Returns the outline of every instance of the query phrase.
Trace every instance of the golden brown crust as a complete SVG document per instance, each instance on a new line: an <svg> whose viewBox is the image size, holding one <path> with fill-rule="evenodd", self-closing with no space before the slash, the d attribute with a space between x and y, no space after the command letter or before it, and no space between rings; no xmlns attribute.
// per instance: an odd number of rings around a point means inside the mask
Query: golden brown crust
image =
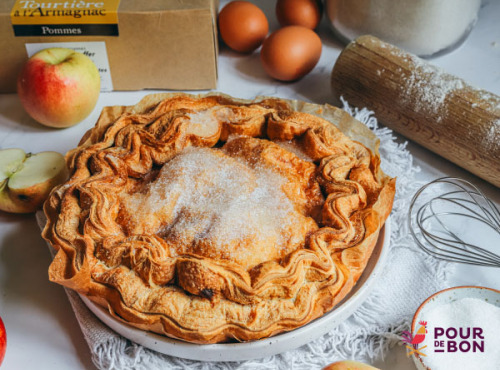
<svg viewBox="0 0 500 370"><path fill-rule="evenodd" d="M48 220L42 236L58 251L49 269L50 280L76 290L110 310L112 315L136 327L196 343L255 340L299 327L331 310L352 288L362 273L374 247L381 227L390 213L396 182L381 173L376 143L365 145L350 139L335 126L317 115L326 115L341 127L355 127L363 142L365 133L347 114L332 107L322 107L268 98L246 101L219 95L195 96L183 94L159 94L149 96L134 107L106 107L95 127L85 134L78 147L66 154L71 178L53 192L43 207ZM252 171L262 168L285 180L279 187L292 206L287 215L295 221L282 225L278 237L281 248L275 248L278 239L272 232L265 238L261 235L244 235L215 248L212 239L189 234L182 237L171 231L179 215L172 214L177 198L170 193L154 211L148 208L143 219L137 216L145 206L154 182L166 184L179 178L169 166L191 147L207 148L217 161L224 161L242 177L248 176L244 191L251 192L255 184ZM200 221L205 213L185 208L181 216ZM200 173L193 181L203 186L213 178ZM242 251L251 251L246 258L241 256Z"/></svg>

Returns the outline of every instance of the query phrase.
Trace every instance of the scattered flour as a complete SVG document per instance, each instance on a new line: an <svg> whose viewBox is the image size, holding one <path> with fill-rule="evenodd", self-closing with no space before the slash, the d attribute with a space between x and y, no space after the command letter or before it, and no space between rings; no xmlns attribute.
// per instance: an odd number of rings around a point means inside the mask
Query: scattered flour
<svg viewBox="0 0 500 370"><path fill-rule="evenodd" d="M438 122L442 120L443 114L447 114L445 101L449 94L470 86L465 84L459 79L447 73L440 68L410 54L401 53L395 49L392 53L402 58L413 66L409 75L404 80L405 84L401 86L401 91L407 103L412 104L417 111L421 111L435 116Z"/></svg>
<svg viewBox="0 0 500 370"><path fill-rule="evenodd" d="M397 48L389 46L392 55L408 64L408 72L406 76L402 74L404 83L400 85L400 91L403 102L412 106L416 111L425 113L438 122L442 121L448 112L448 108L446 99L453 94L461 94L462 99L470 102L470 108L474 109L479 107L490 111L500 117L500 97L487 91L476 88L456 77L446 72L442 69L414 55L404 52ZM380 45L386 45L382 43Z"/></svg>
<svg viewBox="0 0 500 370"><path fill-rule="evenodd" d="M494 154L495 153L500 153L500 119L497 120L492 122L488 130L487 134L484 138L482 144L489 150Z"/></svg>

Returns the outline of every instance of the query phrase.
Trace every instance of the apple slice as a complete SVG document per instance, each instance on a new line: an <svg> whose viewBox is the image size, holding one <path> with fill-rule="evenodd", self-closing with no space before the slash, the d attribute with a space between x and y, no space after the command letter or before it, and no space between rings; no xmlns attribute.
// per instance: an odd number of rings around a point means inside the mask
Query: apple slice
<svg viewBox="0 0 500 370"><path fill-rule="evenodd" d="M68 173L64 157L59 153L51 151L41 152L33 155L27 154L22 149L6 149L0 151L0 210L15 213L28 213L36 211L41 206L48 196L52 188L66 180Z"/></svg>

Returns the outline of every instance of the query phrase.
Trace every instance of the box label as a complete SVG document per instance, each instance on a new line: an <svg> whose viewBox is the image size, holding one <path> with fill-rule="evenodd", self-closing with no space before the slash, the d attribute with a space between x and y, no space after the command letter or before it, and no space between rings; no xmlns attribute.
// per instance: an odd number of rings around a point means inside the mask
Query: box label
<svg viewBox="0 0 500 370"><path fill-rule="evenodd" d="M118 36L118 8L120 0L16 0L11 12L11 20L14 30L15 36Z"/></svg>
<svg viewBox="0 0 500 370"><path fill-rule="evenodd" d="M27 43L25 44L28 56L30 57L37 52L44 49L56 47L60 47L72 49L88 56L92 60L99 70L101 81L101 91L112 91L113 87L109 65L105 43L106 42L70 42L66 43Z"/></svg>

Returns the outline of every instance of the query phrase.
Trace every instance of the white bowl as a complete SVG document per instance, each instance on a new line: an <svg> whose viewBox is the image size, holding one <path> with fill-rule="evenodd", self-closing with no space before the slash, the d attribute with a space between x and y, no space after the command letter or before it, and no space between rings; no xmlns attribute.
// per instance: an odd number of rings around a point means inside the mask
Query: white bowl
<svg viewBox="0 0 500 370"><path fill-rule="evenodd" d="M474 298L483 300L500 308L500 291L490 288L475 286L458 286L439 291L428 298L420 305L415 314L411 326L411 333L415 332L418 323L424 318L428 312L441 305L446 304L465 298ZM425 365L425 359L421 357L417 352L412 357L417 369L422 370L432 370Z"/></svg>
<svg viewBox="0 0 500 370"><path fill-rule="evenodd" d="M366 267L362 275L350 293L330 312L300 328L268 338L251 342L201 345L173 339L135 328L111 316L107 310L94 303L84 296L80 295L83 301L88 307L102 322L121 335L126 338L158 352L169 355L193 360L206 361L240 361L266 357L297 348L323 335L348 318L365 300L375 285L375 283L382 274L384 265L388 255L391 230L389 218L380 232L378 240Z"/></svg>

